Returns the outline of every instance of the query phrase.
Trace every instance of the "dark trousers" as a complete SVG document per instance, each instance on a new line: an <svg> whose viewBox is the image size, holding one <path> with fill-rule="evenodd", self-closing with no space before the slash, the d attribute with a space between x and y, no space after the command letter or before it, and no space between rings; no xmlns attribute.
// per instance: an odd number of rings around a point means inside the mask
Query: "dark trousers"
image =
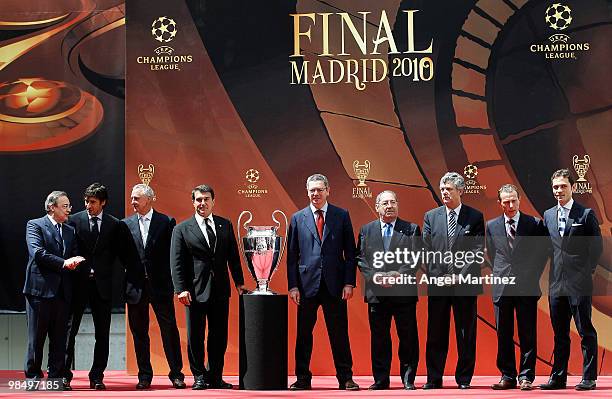
<svg viewBox="0 0 612 399"><path fill-rule="evenodd" d="M94 325L95 340L93 362L89 374L89 380L102 380L104 377L104 371L108 363L111 316L112 303L110 299L106 300L100 296L95 280L87 278L79 281L75 280L75 286L72 299L70 320L69 335L66 357L67 377L71 380L73 375L70 369L74 358L75 342L75 338L78 333L84 311L88 302L90 307Z"/></svg>
<svg viewBox="0 0 612 399"><path fill-rule="evenodd" d="M385 302L381 303L372 303L368 304L369 323L371 332L371 356L374 381L381 384L388 385L392 358L391 319L394 318L399 341L398 355L400 363L400 375L403 382L414 383L419 359L419 350L418 333L416 317L416 303L402 303Z"/></svg>
<svg viewBox="0 0 612 399"><path fill-rule="evenodd" d="M597 334L591 320L592 308L592 300L591 296L574 297L560 296L556 297L550 296L549 301L551 320L554 333L554 360L553 367L551 371L551 379L559 381L566 381L567 377L567 370L570 353L570 323L572 316L581 339L581 344L583 359L583 379L592 380L596 380L597 376Z"/></svg>
<svg viewBox="0 0 612 399"><path fill-rule="evenodd" d="M348 330L347 304L345 300L331 295L322 280L318 294L311 298L302 297L297 313L297 331L295 353L296 367L295 371L298 380L310 381L313 376L309 368L313 346L313 331L317 318L318 306L322 306L338 381L343 383L352 378L352 358L349 341Z"/></svg>
<svg viewBox="0 0 612 399"><path fill-rule="evenodd" d="M507 296L502 296L494 303L494 307L498 338L497 365L504 379L516 381L517 377L519 381L526 380L533 382L535 378L535 371L537 352L537 302L540 297L526 296L517 297ZM518 375L516 368L514 337L514 314L516 310L516 315L518 334L520 345L520 358Z"/></svg>
<svg viewBox="0 0 612 399"><path fill-rule="evenodd" d="M206 302L192 302L190 306L186 306L186 316L188 343L188 356L191 370L195 379L202 379L207 382L214 383L222 380L224 360L228 339L228 328L229 298L216 299L212 298ZM205 367L205 349L207 349L208 359L208 371ZM205 328L208 320L208 336L205 346Z"/></svg>
<svg viewBox="0 0 612 399"><path fill-rule="evenodd" d="M449 344L450 312L452 308L454 318L458 357L455 373L456 384L470 384L474 372L476 353L477 305L477 296L429 296L428 301L428 318L426 352L427 382L438 383L442 382Z"/></svg>
<svg viewBox="0 0 612 399"><path fill-rule="evenodd" d="M170 371L168 375L171 380L176 379L184 379L184 375L181 370L183 365L182 361L179 332L177 326L173 300L171 296L167 300L151 302L150 291L149 285L145 283L140 301L136 304L128 304L128 319L129 325L133 338L136 357L139 371L138 374L139 381L151 381L153 376L153 372L150 360L149 316L149 304L151 304L157 320L160 330L164 352L169 366Z"/></svg>
<svg viewBox="0 0 612 399"><path fill-rule="evenodd" d="M45 341L47 336L49 337L48 372L48 378L62 378L66 376L66 369L65 365L69 304L61 295L54 298L44 298L25 294L28 337L28 343L24 369L26 378L43 378L43 373L41 368Z"/></svg>

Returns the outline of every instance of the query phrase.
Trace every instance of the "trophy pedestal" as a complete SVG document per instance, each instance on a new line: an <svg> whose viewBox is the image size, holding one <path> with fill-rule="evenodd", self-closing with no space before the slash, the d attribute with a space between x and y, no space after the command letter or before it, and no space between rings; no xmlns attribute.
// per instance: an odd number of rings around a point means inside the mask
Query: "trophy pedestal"
<svg viewBox="0 0 612 399"><path fill-rule="evenodd" d="M288 295L240 295L239 333L239 388L249 390L287 390L288 364Z"/></svg>

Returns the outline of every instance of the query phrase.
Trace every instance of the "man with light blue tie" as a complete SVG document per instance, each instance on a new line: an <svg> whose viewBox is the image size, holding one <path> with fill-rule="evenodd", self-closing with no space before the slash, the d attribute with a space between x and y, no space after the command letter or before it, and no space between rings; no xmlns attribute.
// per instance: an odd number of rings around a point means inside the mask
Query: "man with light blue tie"
<svg viewBox="0 0 612 399"><path fill-rule="evenodd" d="M400 376L405 389L413 391L419 356L419 350L416 308L418 298L416 284L410 284L394 286L380 280L381 277L397 277L416 274L416 264L389 262L380 265L381 253L401 251L419 251L421 231L418 225L398 218L399 205L396 194L392 191L386 190L377 195L376 208L379 218L363 226L360 231L358 249L358 266L364 278L364 299L368 304L368 317L371 334L371 355L374 383L368 389L373 390L388 389L390 384L390 372L392 356L391 320L395 319L396 330L399 340L398 352L400 365Z"/></svg>
<svg viewBox="0 0 612 399"><path fill-rule="evenodd" d="M551 180L553 194L558 201L557 205L544 212L544 223L550 236L552 248L552 260L549 277L549 301L551 320L554 333L554 361L549 381L539 387L546 390L564 389L566 385L568 364L570 353L570 323L572 316L582 342L583 366L582 381L575 386L575 390L592 390L596 388L597 368L597 334L591 320L593 283L592 277L603 249L600 227L594 211L575 202L572 197L574 181L568 169L560 169L553 173Z"/></svg>

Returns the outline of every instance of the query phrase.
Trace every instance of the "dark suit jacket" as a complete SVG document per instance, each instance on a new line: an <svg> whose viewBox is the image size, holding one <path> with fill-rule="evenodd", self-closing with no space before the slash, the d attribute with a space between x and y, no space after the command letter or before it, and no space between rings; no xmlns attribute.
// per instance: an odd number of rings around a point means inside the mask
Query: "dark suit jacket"
<svg viewBox="0 0 612 399"><path fill-rule="evenodd" d="M457 226L455 232L455 240L452 248L448 248L448 231L446 207L442 206L428 211L425 215L423 229L423 243L426 251L450 251L454 253L469 251L473 253L484 252L485 238L484 218L481 212L462 203L460 212L457 218ZM463 284L452 287L439 287L431 285L427 288L429 295L477 295L483 293L482 284L469 285ZM454 268L453 273L467 276L480 277L482 264L475 261L467 264L460 268ZM444 263L437 262L438 259L430 259L427 269L428 276L442 276L448 273L448 266Z"/></svg>
<svg viewBox="0 0 612 399"><path fill-rule="evenodd" d="M361 227L359 237L357 263L365 281L365 302L371 303L390 302L417 302L417 284L385 288L373 283L373 275L379 272L385 272L396 271L402 274L412 275L416 276L418 265L412 264L385 264L380 268L374 267L374 252L384 252L384 247L381 228L381 221L377 219ZM389 252L407 249L411 252L421 250L421 233L419 225L397 218L389 246Z"/></svg>
<svg viewBox="0 0 612 399"><path fill-rule="evenodd" d="M513 249L509 247L504 215L500 216L487 222L487 253L491 262L494 276L501 277L507 277L512 276L516 278L516 285L492 285L492 297L494 302L498 301L502 295L513 296L541 296L539 283L548 255L549 241L546 237L547 233L542 220L521 212L519 217Z"/></svg>
<svg viewBox="0 0 612 399"><path fill-rule="evenodd" d="M63 268L64 260L77 255L77 246L74 229L70 226L64 223L63 227L64 255L61 249L61 237L47 216L39 218L28 221L26 228L26 241L29 255L23 292L24 294L46 298L53 298L58 295L61 284L64 297L67 301L71 301L72 291L72 272Z"/></svg>
<svg viewBox="0 0 612 399"><path fill-rule="evenodd" d="M101 298L111 301L112 293L113 273L115 259L120 258L123 262L127 262L124 248L125 244L127 229L124 223L108 213L103 212L101 227L97 241L93 239L88 215L86 209L69 217L69 224L75 228L77 236L78 251L86 260L80 264L74 276L76 283L83 287L89 276L90 269L94 270L96 285Z"/></svg>
<svg viewBox="0 0 612 399"><path fill-rule="evenodd" d="M549 293L553 296L567 295L572 296L587 296L592 294L593 285L592 277L603 249L600 226L593 210L585 207L574 201L566 222L565 233L563 237L559 236L557 205L544 212L544 223L550 236L552 247L552 262L549 275Z"/></svg>
<svg viewBox="0 0 612 399"><path fill-rule="evenodd" d="M356 280L355 240L349 213L345 210L329 204L325 218L325 224L322 242L319 238L313 214L309 206L295 213L292 217L288 234L287 265L288 289L297 287L302 295L308 298L317 295L322 277L331 295L341 297L344 285L350 285L355 286Z"/></svg>
<svg viewBox="0 0 612 399"><path fill-rule="evenodd" d="M173 233L170 259L172 271L172 278L175 293L189 291L194 301L205 303L206 299L203 295L209 278L212 278L210 295L209 299L225 299L230 297L231 291L229 280L228 265L235 285L240 285L244 284L243 276L236 239L232 225L230 221L221 217L213 215L215 225L216 247L213 253L194 216L177 225Z"/></svg>
<svg viewBox="0 0 612 399"><path fill-rule="evenodd" d="M128 228L141 261L126 270L126 299L129 304L139 303L144 284L149 284L152 302L172 300L173 291L170 267L170 250L172 231L176 223L175 219L154 210L151 219L146 243L143 244L139 226L138 215L135 214L123 220ZM145 270L148 277L145 281Z"/></svg>

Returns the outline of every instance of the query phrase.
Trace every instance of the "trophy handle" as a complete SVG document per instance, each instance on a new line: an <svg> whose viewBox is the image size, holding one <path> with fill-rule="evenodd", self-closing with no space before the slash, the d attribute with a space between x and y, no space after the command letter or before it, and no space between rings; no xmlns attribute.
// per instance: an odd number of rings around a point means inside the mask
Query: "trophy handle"
<svg viewBox="0 0 612 399"><path fill-rule="evenodd" d="M248 263L245 252L244 251L243 238L240 233L241 229L241 221L244 215L248 213L248 220L246 220L242 226L246 231L247 229L247 224L251 222L252 218L252 214L249 210L246 210L242 211L238 218L237 223L238 246L245 265L248 267Z"/></svg>
<svg viewBox="0 0 612 399"><path fill-rule="evenodd" d="M278 213L282 215L284 219L285 223L285 232L284 241L279 254L278 262L280 262L284 253L286 249L288 236L288 221L287 217L283 211L277 209L272 213L272 217L273 221L277 224L277 228L280 228L280 222L276 219L275 215Z"/></svg>

